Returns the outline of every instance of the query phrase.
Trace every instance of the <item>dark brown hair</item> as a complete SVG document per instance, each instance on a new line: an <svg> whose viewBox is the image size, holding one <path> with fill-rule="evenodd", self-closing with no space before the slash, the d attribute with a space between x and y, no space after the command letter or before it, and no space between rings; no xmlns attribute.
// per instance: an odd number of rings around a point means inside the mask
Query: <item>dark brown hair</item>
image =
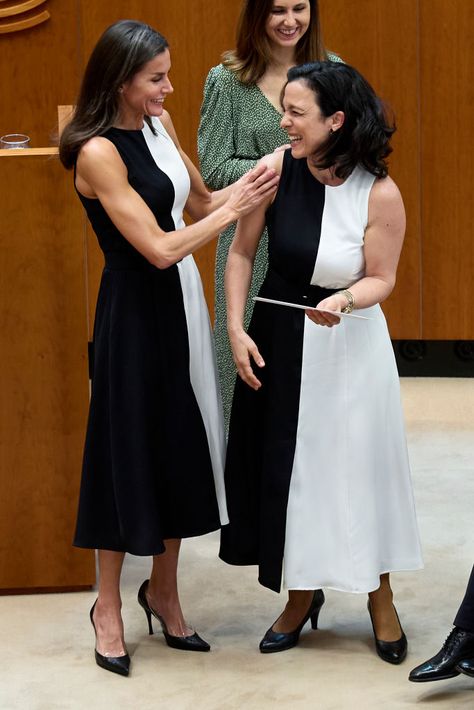
<svg viewBox="0 0 474 710"><path fill-rule="evenodd" d="M238 79L245 84L256 83L263 75L272 57L271 47L265 28L266 22L274 4L274 0L244 0L239 19L237 29L235 50L224 53L223 58L223 64L237 75ZM310 12L310 23L306 32L296 45L295 52L295 60L298 64L310 61L324 60L328 57L323 44L320 26L318 0L309 0Z"/></svg>
<svg viewBox="0 0 474 710"><path fill-rule="evenodd" d="M62 133L59 148L59 156L64 166L69 169L74 166L80 149L85 142L96 135L103 135L114 123L117 117L119 108L119 89L123 83L129 80L148 62L167 48L168 44L163 36L146 24L131 20L122 20L110 26L101 36L92 52L85 71L73 117ZM144 118L153 130L150 118Z"/></svg>
<svg viewBox="0 0 474 710"><path fill-rule="evenodd" d="M344 112L344 121L341 127L329 136L327 140L311 158L312 163L319 169L325 169L335 166L336 177L347 178L358 164L377 177L384 177L389 173L385 159L391 152L390 139L395 130L395 124L388 117L385 105L362 75L354 68L346 64L327 61L309 63L291 68L288 73L288 83L301 80L313 91L315 100L323 116L328 117L339 111Z"/></svg>

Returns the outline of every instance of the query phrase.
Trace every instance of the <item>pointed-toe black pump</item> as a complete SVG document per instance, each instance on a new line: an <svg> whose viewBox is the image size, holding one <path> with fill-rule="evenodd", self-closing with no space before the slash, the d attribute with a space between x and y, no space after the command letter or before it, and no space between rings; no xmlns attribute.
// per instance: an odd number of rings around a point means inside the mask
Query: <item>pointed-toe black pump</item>
<svg viewBox="0 0 474 710"><path fill-rule="evenodd" d="M106 670L125 676L129 676L130 664L130 658L128 653L118 657L106 656L100 654L95 648L95 658L97 665ZM97 599L90 611L90 618L96 638L97 640L97 632L93 618L93 614L97 601Z"/></svg>
<svg viewBox="0 0 474 710"><path fill-rule="evenodd" d="M187 636L174 636L169 633L165 622L158 612L149 606L146 596L146 591L150 580L145 580L142 584L138 592L138 602L145 612L147 618L150 636L154 633L152 623L152 616L156 618L161 625L165 640L168 646L175 649L182 650L204 652L210 651L210 645L195 632L191 635Z"/></svg>
<svg viewBox="0 0 474 710"><path fill-rule="evenodd" d="M376 649L377 653L381 659L389 663L398 665L406 658L408 646L406 636L401 626L397 611L394 606L395 613L402 633L400 638L396 641L390 642L380 640L377 638L373 619L370 604L368 600L367 605L372 626Z"/></svg>
<svg viewBox="0 0 474 710"><path fill-rule="evenodd" d="M293 631L286 633L273 631L273 625L268 629L259 645L259 649L261 653L272 653L287 650L297 645L301 631L309 619L311 620L311 626L313 630L317 630L319 614L325 600L323 590L319 589L314 591L313 599L307 612L298 626Z"/></svg>

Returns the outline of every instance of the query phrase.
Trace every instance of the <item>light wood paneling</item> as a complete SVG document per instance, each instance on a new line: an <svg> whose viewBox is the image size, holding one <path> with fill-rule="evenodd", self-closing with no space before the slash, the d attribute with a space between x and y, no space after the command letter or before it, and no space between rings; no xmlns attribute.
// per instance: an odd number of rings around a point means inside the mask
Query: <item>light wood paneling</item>
<svg viewBox="0 0 474 710"><path fill-rule="evenodd" d="M473 275L474 271L474 242L473 233L474 215L473 198L474 174L472 145L474 93L473 71L474 61L473 35L474 29L474 3L470 0L421 0L421 115L422 119L421 150L423 169L422 216L423 232L423 338L428 339L474 339Z"/></svg>
<svg viewBox="0 0 474 710"><path fill-rule="evenodd" d="M61 167L57 158L7 151L0 158L0 193L2 197L2 215L0 225L0 313L2 377L0 415L0 469L2 473L2 493L0 497L0 589L75 587L94 583L95 574L93 553L71 548L79 485L83 442L88 403L86 328L83 257L84 222L81 208L73 192L70 178Z"/></svg>
<svg viewBox="0 0 474 710"><path fill-rule="evenodd" d="M45 22L29 29L1 35L1 68L0 135L17 132L25 133L31 137L31 147L41 147L54 144L57 124L56 110L58 104L74 103L80 69L80 40L77 7L77 1L63 2L56 0L50 0L43 6L50 14L50 18ZM11 19L19 20L24 15L16 15Z"/></svg>
<svg viewBox="0 0 474 710"><path fill-rule="evenodd" d="M421 337L421 256L418 76L418 3L414 0L398 0L391 2L384 0L359 0L355 3L349 3L345 0L321 0L322 27L326 46L358 69L370 82L376 91L392 108L396 116L397 130L393 140L394 153L390 157L390 173L402 192L407 214L407 232L398 271L397 285L384 307L392 337L408 339Z"/></svg>

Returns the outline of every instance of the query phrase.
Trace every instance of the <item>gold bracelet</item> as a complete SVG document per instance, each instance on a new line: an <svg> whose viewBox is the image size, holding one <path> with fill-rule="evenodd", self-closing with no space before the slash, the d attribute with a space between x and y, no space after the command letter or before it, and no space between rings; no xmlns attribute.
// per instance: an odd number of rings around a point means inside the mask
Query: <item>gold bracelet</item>
<svg viewBox="0 0 474 710"><path fill-rule="evenodd" d="M343 313L351 313L353 310L355 306L355 300L352 293L348 290L344 289L336 292L337 294L341 294L345 296L347 300L347 305L340 311Z"/></svg>

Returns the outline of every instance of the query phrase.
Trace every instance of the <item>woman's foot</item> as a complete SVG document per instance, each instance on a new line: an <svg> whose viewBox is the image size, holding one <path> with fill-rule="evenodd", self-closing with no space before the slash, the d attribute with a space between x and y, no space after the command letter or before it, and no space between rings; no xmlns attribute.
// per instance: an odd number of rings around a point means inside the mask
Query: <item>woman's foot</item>
<svg viewBox="0 0 474 710"><path fill-rule="evenodd" d="M96 634L96 649L99 654L105 657L118 657L127 655L124 639L124 631L120 608L116 605L110 605L104 604L99 598L91 611L91 618Z"/></svg>
<svg viewBox="0 0 474 710"><path fill-rule="evenodd" d="M175 594L177 605L171 605L175 616L176 623L174 628L178 629L178 633L171 633L169 628L165 619L153 604L160 595L148 593L149 580L145 580L142 584L138 592L138 601L140 605L144 610L148 621L149 633L153 635L153 628L152 617L155 617L160 622L166 642L170 647L181 650L198 651L205 652L210 650L210 645L195 632L187 626L183 618L179 602Z"/></svg>
<svg viewBox="0 0 474 710"><path fill-rule="evenodd" d="M312 603L314 592L313 590L306 591L298 591L294 590L289 592L289 598L284 610L272 626L272 630L277 633L290 633L296 629L306 615Z"/></svg>
<svg viewBox="0 0 474 710"><path fill-rule="evenodd" d="M317 630L318 617L325 599L322 589L311 592L291 590L289 594L289 600L283 613L267 631L260 643L259 648L262 653L273 653L289 649L297 645L301 631L306 622L310 619L312 628ZM288 631L282 630L292 626Z"/></svg>
<svg viewBox="0 0 474 710"><path fill-rule="evenodd" d="M388 573L380 576L380 585L378 589L369 593L368 609L373 629L376 650L380 658L385 661L394 664L399 664L405 659L407 652L407 640L402 628L395 608L393 604L393 594L390 586Z"/></svg>
<svg viewBox="0 0 474 710"><path fill-rule="evenodd" d="M145 589L145 595L148 605L163 621L166 627L168 634L178 637L184 637L193 635L194 631L185 621L178 596L176 594L168 595L161 593L159 589L153 588L149 582Z"/></svg>

